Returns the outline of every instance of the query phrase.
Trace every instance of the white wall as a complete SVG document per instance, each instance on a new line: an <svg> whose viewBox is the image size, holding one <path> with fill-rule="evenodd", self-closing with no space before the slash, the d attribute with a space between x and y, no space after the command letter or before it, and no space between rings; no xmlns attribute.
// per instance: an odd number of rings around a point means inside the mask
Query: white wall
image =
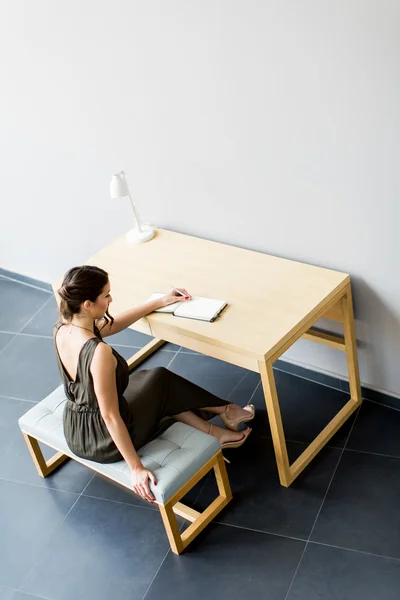
<svg viewBox="0 0 400 600"><path fill-rule="evenodd" d="M0 111L1 217L0 266L50 282L75 263L80 263L130 226L130 205L108 199L110 173L125 168L141 213L156 225L349 272L354 282L363 383L400 396L400 371L398 367L400 296L398 249L400 130L399 41L400 3L396 0L201 0L145 0L71 0L64 2L49 0L11 0L1 3L0 35L1 75ZM344 376L343 356L301 341L287 358Z"/></svg>

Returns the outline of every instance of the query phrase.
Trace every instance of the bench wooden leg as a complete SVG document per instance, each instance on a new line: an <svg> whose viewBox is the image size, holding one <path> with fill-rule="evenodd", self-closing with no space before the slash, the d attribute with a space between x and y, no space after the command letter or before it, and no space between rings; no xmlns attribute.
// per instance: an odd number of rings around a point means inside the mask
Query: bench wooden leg
<svg viewBox="0 0 400 600"><path fill-rule="evenodd" d="M172 550L175 554L180 554L199 534L224 507L229 503L232 498L232 494L225 465L221 451L219 451L163 505L159 505L160 510L166 531ZM214 470L219 492L219 496L201 513L190 508L178 501L203 477L212 469ZM190 526L181 534L180 534L176 520L175 514L182 516L192 522Z"/></svg>
<svg viewBox="0 0 400 600"><path fill-rule="evenodd" d="M232 494L222 452L221 449L209 459L198 472L193 475L165 504L158 504L172 551L177 554L181 553L211 521L232 499ZM213 468L219 492L218 497L201 513L182 504L179 500L199 482L212 468ZM24 432L22 432L40 477L46 477L66 460L71 457L59 451L47 461L45 460L37 439ZM176 521L175 513L192 522L191 524L181 535ZM122 485L131 490L131 485L123 483ZM121 484L116 478L108 477L114 480ZM76 461L81 462L79 458L73 457ZM98 471L98 469L91 467L94 471Z"/></svg>
<svg viewBox="0 0 400 600"><path fill-rule="evenodd" d="M41 477L45 478L59 466L70 457L60 452L56 452L51 458L46 461L44 457L41 449L37 440L24 432L22 432L35 465L38 472Z"/></svg>

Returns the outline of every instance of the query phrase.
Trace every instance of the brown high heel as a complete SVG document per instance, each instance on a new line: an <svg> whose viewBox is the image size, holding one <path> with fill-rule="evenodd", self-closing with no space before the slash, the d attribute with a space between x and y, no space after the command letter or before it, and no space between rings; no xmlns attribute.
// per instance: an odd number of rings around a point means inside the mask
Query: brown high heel
<svg viewBox="0 0 400 600"><path fill-rule="evenodd" d="M250 427L246 427L248 428L243 432L243 437L239 440L235 442L228 442L220 443L220 445L222 450L228 448L237 448L243 445L247 439L250 434L252 430ZM211 434L213 424L211 422L208 433L210 436ZM224 456L224 460L229 463L229 462Z"/></svg>
<svg viewBox="0 0 400 600"><path fill-rule="evenodd" d="M244 417L234 420L228 419L227 415L227 411L229 406L229 403L225 408L224 412L219 415L225 426L229 429L235 431L239 431L239 425L242 423L246 423L250 421L254 418L255 414L255 407L251 404L247 404L243 409L250 413L248 417Z"/></svg>

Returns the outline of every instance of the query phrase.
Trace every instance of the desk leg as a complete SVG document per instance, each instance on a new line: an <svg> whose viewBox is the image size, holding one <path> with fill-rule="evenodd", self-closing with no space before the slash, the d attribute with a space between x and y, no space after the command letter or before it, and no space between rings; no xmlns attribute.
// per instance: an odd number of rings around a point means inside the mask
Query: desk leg
<svg viewBox="0 0 400 600"><path fill-rule="evenodd" d="M129 371L132 370L140 364L160 347L167 342L166 341L156 338L152 340L131 357L127 360Z"/></svg>
<svg viewBox="0 0 400 600"><path fill-rule="evenodd" d="M343 317L345 344L345 348L347 360L350 388L350 393L351 399L357 406L361 404L362 400L362 396L359 371L355 329L351 285L349 284L343 297L341 303Z"/></svg>
<svg viewBox="0 0 400 600"><path fill-rule="evenodd" d="M289 461L288 456L280 409L276 388L274 375L271 361L259 361L259 368L265 399L272 436L280 482L282 486L288 487L291 482Z"/></svg>
<svg viewBox="0 0 400 600"><path fill-rule="evenodd" d="M289 463L286 443L272 365L272 360L258 362L266 403L279 476L281 485L288 487L298 476L360 405L362 401L355 332L351 288L349 283L340 300L342 310L344 327L344 341L348 367L350 386L350 399L291 466Z"/></svg>

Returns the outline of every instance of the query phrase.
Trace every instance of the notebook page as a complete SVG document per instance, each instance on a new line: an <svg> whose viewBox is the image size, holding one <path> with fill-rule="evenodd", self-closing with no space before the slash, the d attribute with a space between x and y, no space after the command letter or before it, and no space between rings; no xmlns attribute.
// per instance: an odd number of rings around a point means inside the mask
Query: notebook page
<svg viewBox="0 0 400 600"><path fill-rule="evenodd" d="M192 299L181 303L174 312L175 316L187 317L204 320L210 320L219 313L219 312L226 303L225 301L200 297L192 297Z"/></svg>

